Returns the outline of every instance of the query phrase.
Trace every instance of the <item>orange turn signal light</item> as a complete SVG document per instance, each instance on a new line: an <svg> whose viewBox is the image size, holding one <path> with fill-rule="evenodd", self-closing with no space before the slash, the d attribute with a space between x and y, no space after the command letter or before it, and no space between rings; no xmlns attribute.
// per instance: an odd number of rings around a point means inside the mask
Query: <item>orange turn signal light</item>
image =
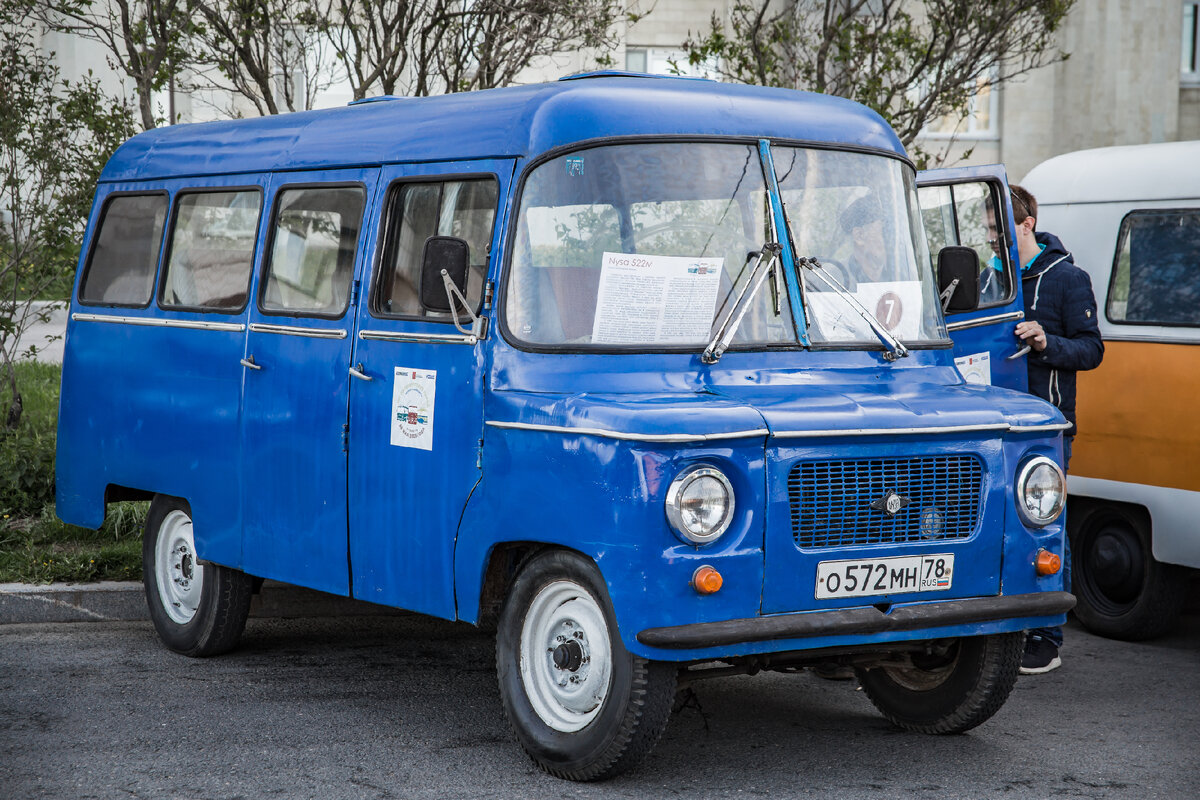
<svg viewBox="0 0 1200 800"><path fill-rule="evenodd" d="M714 594L722 588L723 582L723 577L715 568L705 565L696 569L691 580L691 585L699 594L704 595Z"/></svg>
<svg viewBox="0 0 1200 800"><path fill-rule="evenodd" d="M1039 549L1035 562L1036 573L1041 576L1046 576L1056 574L1061 570L1061 560L1060 556L1044 549Z"/></svg>

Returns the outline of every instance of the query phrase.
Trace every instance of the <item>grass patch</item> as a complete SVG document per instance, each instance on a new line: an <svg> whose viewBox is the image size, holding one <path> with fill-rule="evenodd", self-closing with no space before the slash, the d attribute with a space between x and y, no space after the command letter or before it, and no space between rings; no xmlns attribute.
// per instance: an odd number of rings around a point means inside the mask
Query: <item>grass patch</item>
<svg viewBox="0 0 1200 800"><path fill-rule="evenodd" d="M0 433L0 583L82 582L108 580L141 580L141 533L149 503L111 503L104 526L95 531L62 523L54 514L54 464L59 387L61 370L58 365L24 362L16 365L18 385L24 409L17 430ZM10 392L6 386L0 393L0 413L9 407Z"/></svg>

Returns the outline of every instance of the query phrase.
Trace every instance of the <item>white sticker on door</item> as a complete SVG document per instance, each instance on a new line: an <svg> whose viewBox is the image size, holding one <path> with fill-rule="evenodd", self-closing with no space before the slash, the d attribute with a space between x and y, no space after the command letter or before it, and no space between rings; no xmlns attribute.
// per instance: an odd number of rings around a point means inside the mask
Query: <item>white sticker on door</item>
<svg viewBox="0 0 1200 800"><path fill-rule="evenodd" d="M433 439L436 378L436 371L430 370L396 367L394 374L390 444L396 446L432 450Z"/></svg>
<svg viewBox="0 0 1200 800"><path fill-rule="evenodd" d="M990 358L990 353L984 352L961 357L955 359L955 363L965 380L969 383L987 385L991 385Z"/></svg>

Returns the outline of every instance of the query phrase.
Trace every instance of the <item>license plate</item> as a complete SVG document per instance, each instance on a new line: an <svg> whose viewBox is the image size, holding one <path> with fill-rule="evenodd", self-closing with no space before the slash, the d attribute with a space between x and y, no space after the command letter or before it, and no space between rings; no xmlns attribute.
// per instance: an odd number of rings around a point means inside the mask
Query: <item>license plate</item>
<svg viewBox="0 0 1200 800"><path fill-rule="evenodd" d="M954 554L929 555L853 560L825 561L817 563L816 599L842 598L914 592L945 591L951 588L954 560Z"/></svg>

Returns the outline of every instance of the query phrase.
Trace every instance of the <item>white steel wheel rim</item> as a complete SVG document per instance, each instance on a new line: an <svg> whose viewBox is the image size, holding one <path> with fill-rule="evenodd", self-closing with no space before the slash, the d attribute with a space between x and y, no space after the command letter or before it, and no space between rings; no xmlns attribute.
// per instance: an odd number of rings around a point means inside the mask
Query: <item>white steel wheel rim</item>
<svg viewBox="0 0 1200 800"><path fill-rule="evenodd" d="M612 669L612 651L609 633L602 609L587 590L572 581L558 580L543 587L532 600L523 621L520 643L520 673L525 693L534 711L545 724L555 730L569 733L581 730L599 714L610 689Z"/></svg>
<svg viewBox="0 0 1200 800"><path fill-rule="evenodd" d="M181 625L190 622L195 614L201 599L204 568L196 560L191 518L182 511L174 510L166 515L158 529L155 551L155 571L160 601L163 608L172 621Z"/></svg>

